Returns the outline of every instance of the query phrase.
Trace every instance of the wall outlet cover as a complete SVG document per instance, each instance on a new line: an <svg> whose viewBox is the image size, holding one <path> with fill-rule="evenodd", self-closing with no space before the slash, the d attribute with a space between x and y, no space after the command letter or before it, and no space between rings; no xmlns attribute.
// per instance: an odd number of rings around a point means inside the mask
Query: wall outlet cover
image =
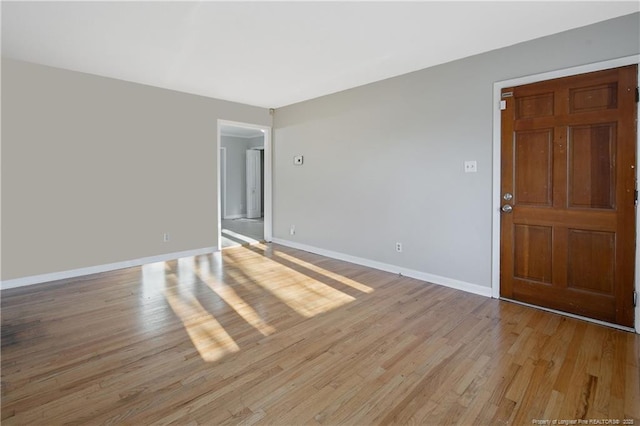
<svg viewBox="0 0 640 426"><path fill-rule="evenodd" d="M303 155L298 155L294 156L294 162L293 160L294 165L302 165L303 163Z"/></svg>

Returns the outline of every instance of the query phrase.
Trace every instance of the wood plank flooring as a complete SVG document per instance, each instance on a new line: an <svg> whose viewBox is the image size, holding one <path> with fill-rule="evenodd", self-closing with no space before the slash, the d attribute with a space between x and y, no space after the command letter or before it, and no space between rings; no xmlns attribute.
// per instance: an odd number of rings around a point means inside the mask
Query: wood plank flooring
<svg viewBox="0 0 640 426"><path fill-rule="evenodd" d="M640 424L640 336L498 300L483 297L275 245L231 248L216 254L153 264L2 292L2 394L1 417L3 425L112 424L277 424L365 425L372 424L533 424L538 420L591 424L610 419L623 424Z"/></svg>

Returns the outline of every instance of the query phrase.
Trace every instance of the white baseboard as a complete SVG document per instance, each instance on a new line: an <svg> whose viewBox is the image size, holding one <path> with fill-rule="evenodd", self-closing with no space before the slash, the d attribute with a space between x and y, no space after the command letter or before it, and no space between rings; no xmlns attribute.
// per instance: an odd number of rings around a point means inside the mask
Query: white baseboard
<svg viewBox="0 0 640 426"><path fill-rule="evenodd" d="M399 273L405 276L491 298L491 288L453 279L367 259L282 239L274 238L273 242L285 246L368 267L392 273ZM2 290L87 275L138 266L150 263L172 260L179 258L208 254L218 251L216 248L210 247L200 249L178 252L95 266L71 270L1 281L0 286Z"/></svg>
<svg viewBox="0 0 640 426"><path fill-rule="evenodd" d="M487 297L491 297L492 293L492 289L488 287L423 272L354 256L342 253L306 245L288 240L273 238L273 242L285 246L352 263L392 273L399 273L405 276L471 293Z"/></svg>
<svg viewBox="0 0 640 426"><path fill-rule="evenodd" d="M64 279L72 278L87 275L138 266L150 263L172 260L185 257L190 257L212 253L218 251L216 247L205 248L172 253L107 264L70 270L25 277L1 281L0 286L2 290Z"/></svg>

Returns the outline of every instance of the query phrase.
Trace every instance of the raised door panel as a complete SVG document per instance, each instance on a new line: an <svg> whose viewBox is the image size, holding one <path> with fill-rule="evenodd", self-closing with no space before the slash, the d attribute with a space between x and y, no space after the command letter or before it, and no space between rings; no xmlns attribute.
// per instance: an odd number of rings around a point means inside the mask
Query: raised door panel
<svg viewBox="0 0 640 426"><path fill-rule="evenodd" d="M570 229L568 236L568 273L567 286L570 288L599 293L613 296L615 277L615 232L599 232L583 230Z"/></svg>
<svg viewBox="0 0 640 426"><path fill-rule="evenodd" d="M568 190L569 206L579 208L615 209L616 144L616 123L606 123L593 125L574 126L569 128L569 147L568 166L569 186Z"/></svg>
<svg viewBox="0 0 640 426"><path fill-rule="evenodd" d="M538 94L535 95L518 97L516 105L516 118L519 119L544 117L553 116L554 114L554 92Z"/></svg>
<svg viewBox="0 0 640 426"><path fill-rule="evenodd" d="M545 283L550 283L552 278L552 228L543 226L514 225L514 276L518 278Z"/></svg>
<svg viewBox="0 0 640 426"><path fill-rule="evenodd" d="M552 206L552 199L553 129L540 129L542 130L516 132L514 142L515 162L514 166L515 182L515 201L520 204L532 206Z"/></svg>
<svg viewBox="0 0 640 426"><path fill-rule="evenodd" d="M583 87L574 87L569 92L569 109L570 113L574 113L612 109L617 108L617 83L609 83L599 85Z"/></svg>

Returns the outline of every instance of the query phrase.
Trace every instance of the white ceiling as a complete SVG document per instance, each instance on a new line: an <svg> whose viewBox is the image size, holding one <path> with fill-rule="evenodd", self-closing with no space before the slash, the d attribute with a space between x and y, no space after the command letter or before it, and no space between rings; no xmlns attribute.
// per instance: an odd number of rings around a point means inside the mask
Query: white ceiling
<svg viewBox="0 0 640 426"><path fill-rule="evenodd" d="M268 108L275 108L528 40L638 11L639 1L497 2L264 2L14 2L2 1L2 54L7 57Z"/></svg>

